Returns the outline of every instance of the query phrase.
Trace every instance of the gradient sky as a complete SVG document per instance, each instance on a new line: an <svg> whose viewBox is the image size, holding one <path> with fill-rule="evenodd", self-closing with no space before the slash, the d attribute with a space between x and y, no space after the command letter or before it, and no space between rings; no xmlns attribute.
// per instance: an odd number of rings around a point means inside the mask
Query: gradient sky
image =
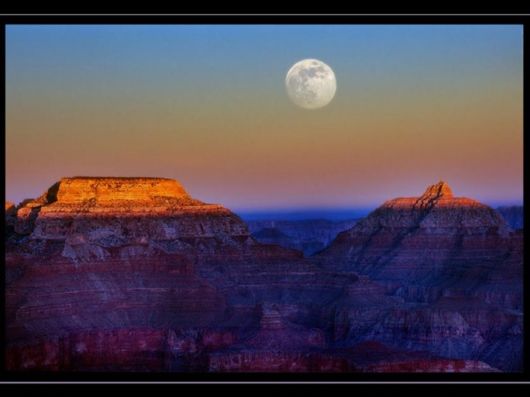
<svg viewBox="0 0 530 397"><path fill-rule="evenodd" d="M6 28L6 199L17 202L24 198L38 196L62 176L158 176L178 179L195 198L222 204L234 210L287 208L376 206L393 197L421 195L426 186L442 179L449 183L456 195L475 198L488 203L522 203L523 183L523 27L514 25L392 26L362 25L161 26L64 25L60 26L11 25ZM318 58L332 67L337 77L337 94L329 106L318 110L303 110L290 102L284 88L285 74L294 63L305 58Z"/></svg>

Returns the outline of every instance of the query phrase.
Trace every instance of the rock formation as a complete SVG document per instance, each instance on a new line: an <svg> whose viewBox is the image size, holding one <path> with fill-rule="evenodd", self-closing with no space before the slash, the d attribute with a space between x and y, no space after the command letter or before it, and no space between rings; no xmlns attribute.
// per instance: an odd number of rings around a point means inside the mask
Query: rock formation
<svg viewBox="0 0 530 397"><path fill-rule="evenodd" d="M498 370L481 361L472 360L450 359L440 357L425 351L409 351L402 348L391 348L379 342L370 341L366 342L362 342L350 348L342 348L335 354L349 357L348 364L349 366L359 372L379 372L383 373L388 372L392 373L409 372L425 372L429 373L444 372L499 372Z"/></svg>
<svg viewBox="0 0 530 397"><path fill-rule="evenodd" d="M265 244L275 244L287 248L291 248L301 251L307 256L311 255L327 247L335 238L337 234L352 227L355 223L356 219L340 221L334 221L323 219L308 219L306 220L260 220L246 221L249 229L256 240Z"/></svg>
<svg viewBox="0 0 530 397"><path fill-rule="evenodd" d="M324 267L365 274L376 280L383 280L388 285L398 288L407 283L409 294L422 293L421 286L429 285L435 296L424 295L425 300L438 298L442 289L448 292L447 282L451 280L451 286L455 288L475 289L484 280L474 276L483 271L490 271L503 265L510 256L516 253L513 231L496 211L472 199L454 197L446 183L441 182L428 188L422 196L411 198L399 198L388 201L350 229L340 234L330 246L318 256ZM440 291L434 291L438 284Z"/></svg>
<svg viewBox="0 0 530 397"><path fill-rule="evenodd" d="M344 286L356 279L325 272L305 260L300 252L259 244L253 240L245 224L235 215L224 207L195 200L175 181L161 178L77 178L62 178L38 199L25 201L18 209L6 251L7 291L7 335L10 346L10 364L26 368L45 366L54 360L45 355L39 360L27 357L20 352L42 351L77 358L58 367L74 369L89 366L87 359L63 350L73 340L92 346L104 346L103 342L91 342L116 334L133 350L138 343L127 342L127 336L142 339L146 331L150 341L159 347L156 354L168 353L172 358L166 368L174 368L182 357L166 347L171 332L191 332L197 330L228 333L235 338L248 327L258 327L260 317L253 314L261 304L289 301L292 321L308 322L312 315L312 304L317 298L324 304L340 295ZM109 358L111 366L138 354L124 350L123 357ZM91 350L92 359L96 363L104 359ZM194 336L193 344L200 345Z"/></svg>
<svg viewBox="0 0 530 397"><path fill-rule="evenodd" d="M388 306L363 332L357 332L360 322L356 314L350 314L353 305L343 305L336 309L341 321L345 340L353 343L363 340L376 340L389 345L414 350L427 350L445 357L482 359L487 356L490 365L507 370L521 369L522 363L521 349L522 337L522 234L513 231L495 210L472 199L454 196L447 183L441 182L429 187L421 197L394 199L386 202L349 230L341 233L328 248L315 256L313 260L325 269L363 275L384 288L387 296L404 299L402 304Z"/></svg>
<svg viewBox="0 0 530 397"><path fill-rule="evenodd" d="M309 259L299 251L257 242L239 217L220 205L204 203L191 197L177 181L160 178L99 178L77 177L62 179L35 200L26 200L16 207L6 202L6 328L8 369L76 371L302 371L319 372L372 371L516 371L521 369L522 335L521 291L522 233L513 231L495 211L473 200L454 197L446 183L434 185L418 198L392 200L337 237L329 248ZM374 359L365 358L371 347Z"/></svg>

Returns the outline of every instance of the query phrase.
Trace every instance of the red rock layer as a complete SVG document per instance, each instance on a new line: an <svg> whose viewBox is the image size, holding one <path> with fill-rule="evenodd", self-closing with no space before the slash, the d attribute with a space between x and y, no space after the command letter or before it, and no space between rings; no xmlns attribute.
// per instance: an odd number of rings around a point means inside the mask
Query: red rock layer
<svg viewBox="0 0 530 397"><path fill-rule="evenodd" d="M194 370L207 371L208 367L207 355L213 351L224 348L235 341L234 333L228 330L203 329L197 328L187 329L118 328L109 330L90 330L73 333L60 337L41 338L30 344L9 346L6 353L6 365L7 369L58 371L157 371L168 371L174 370L190 372Z"/></svg>
<svg viewBox="0 0 530 397"><path fill-rule="evenodd" d="M481 361L469 360L460 360L438 359L436 360L414 360L402 362L384 363L365 367L362 372L377 373L420 373L424 372L429 373L464 373L469 372L473 373L480 372L501 372Z"/></svg>
<svg viewBox="0 0 530 397"><path fill-rule="evenodd" d="M357 372L386 372L390 373L413 372L428 372L432 373L441 372L499 372L499 370L481 361L475 360L447 359L433 354L426 351L411 351L401 347L390 347L379 342L370 340L358 344L350 348L343 349L339 354L345 355L349 357L349 365Z"/></svg>
<svg viewBox="0 0 530 397"><path fill-rule="evenodd" d="M307 372L352 372L346 359L323 354L304 352L290 352L272 351L266 352L244 351L218 355L212 353L209 363L209 371L214 372L269 372L284 373Z"/></svg>
<svg viewBox="0 0 530 397"><path fill-rule="evenodd" d="M153 203L165 200L169 201L182 199L191 201L191 198L181 185L174 180L163 178L104 178L82 177L62 178L57 186L52 187L52 190L56 190L56 200L63 205L74 204L83 204L94 200L99 205L114 205L117 203L127 202L134 203L135 206L141 203Z"/></svg>
<svg viewBox="0 0 530 397"><path fill-rule="evenodd" d="M376 280L384 281L391 291L401 288L400 293L403 297L418 300L422 294L424 301L434 300L445 294L471 293L480 286L489 275L498 274L509 261L511 288L504 290L504 301L521 301L521 272L520 240L496 211L474 200L454 197L446 183L430 186L420 198L400 198L388 201L349 230L340 234L328 248L314 258L324 268L365 274ZM513 278L517 273L520 279Z"/></svg>
<svg viewBox="0 0 530 397"><path fill-rule="evenodd" d="M522 366L522 233L513 231L496 211L472 199L454 197L448 185L442 182L428 188L422 196L417 198L400 198L388 201L349 230L341 233L328 248L314 257L314 262L325 268L362 275L386 291L385 300L372 292L365 299L361 295L342 298L330 308L334 314L334 335L336 343L350 345L367 340L376 340L393 347L403 347L410 350L426 350L443 357L463 359L486 360L490 365L506 370L520 370ZM370 302L371 311L359 303ZM361 287L362 283L355 283L351 288Z"/></svg>
<svg viewBox="0 0 530 397"><path fill-rule="evenodd" d="M131 347L131 352L115 358L94 347L85 358L65 364L56 363L55 354L72 355L64 352L69 340L95 334L98 338L129 330L147 329L156 332L195 327L216 330L236 329L234 335L250 333L260 322L253 312L263 303L288 301L293 320L310 319L313 314L309 309L314 299L331 300L340 294L344 286L355 279L327 273L305 260L300 252L256 243L251 237L246 226L236 215L219 205L207 204L191 198L176 181L156 178L64 178L39 198L22 203L16 214L16 225L6 257L8 282L6 291L8 320L7 334L11 356L10 364L16 368L38 368L48 362L74 370L92 365L95 369L106 361L112 366L122 359L125 368L129 368L134 356L141 362L142 351L135 355L136 334L122 341ZM197 365L207 369L201 349L179 352L174 346L169 349L172 354L168 370L186 370ZM299 326L291 336L300 338L300 344L307 339L323 340L321 333ZM32 363L31 359L17 359L16 355L35 348L41 358ZM160 364L151 360L153 354L160 360L159 346L156 353L146 353L148 362L141 365L157 370ZM263 335L273 339L276 331L265 328ZM176 345L191 346L197 342L192 338Z"/></svg>
<svg viewBox="0 0 530 397"><path fill-rule="evenodd" d="M60 257L38 261L31 259L13 264L8 262L8 267L20 268L20 275L7 286L6 295L7 317L7 337L10 343L25 343L41 337L61 336L91 329L106 330L144 327L165 328L184 326L203 326L216 323L222 317L226 307L224 297L208 282L194 274L193 266L180 256L164 256L123 260L110 256L103 262L92 262L79 267Z"/></svg>
<svg viewBox="0 0 530 397"><path fill-rule="evenodd" d="M369 368L374 371L425 370L491 370L479 360L504 370L517 370L521 368L522 334L521 290L522 233L514 234L493 210L472 200L455 198L446 183L430 187L420 199L393 199L348 231L340 234L330 248L310 262L300 252L255 242L244 223L228 209L192 199L177 182L158 178L64 178L36 200L27 200L15 209L6 205L13 223L6 236L6 292L8 369L91 370L238 371L354 371ZM384 361L359 361L360 350L347 350L365 341L380 341L391 349L406 348L406 353ZM417 350L430 351L431 356L413 354Z"/></svg>

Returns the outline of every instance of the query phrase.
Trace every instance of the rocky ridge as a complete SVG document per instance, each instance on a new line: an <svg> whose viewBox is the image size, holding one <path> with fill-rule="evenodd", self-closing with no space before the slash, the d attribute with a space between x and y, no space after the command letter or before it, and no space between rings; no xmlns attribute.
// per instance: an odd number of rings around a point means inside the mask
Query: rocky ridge
<svg viewBox="0 0 530 397"><path fill-rule="evenodd" d="M126 338L159 338L156 346L167 346L168 331L192 334L196 329L228 334L234 341L259 326L260 315L255 312L262 304L289 302L290 312L288 316L292 321L310 322L313 315L312 303L317 297L324 302L333 300L354 277L347 278L324 271L304 260L301 252L260 244L253 240L245 224L233 213L220 205L208 204L191 198L176 181L156 178L84 178L64 178L36 199L23 202L14 214L10 206L10 216L14 216L14 227L6 237L7 307L7 334L11 348L10 364L26 368L46 366L52 358L40 355L40 361L32 358L31 352L49 348L53 356L64 354L77 358L67 364L75 369L81 359L83 369L89 364L71 352L64 353L64 344L74 339L91 346L93 340L117 333L132 350L138 344L126 342ZM186 362L193 367L204 351L198 350L172 354L171 363L163 368L185 368L178 362ZM125 352L123 357L108 358L114 363L137 356L137 352ZM94 352L90 352L95 363L104 360ZM196 335L190 343L200 345ZM69 367L64 363L54 363L61 368Z"/></svg>
<svg viewBox="0 0 530 397"><path fill-rule="evenodd" d="M302 251L304 255L309 256L317 252L322 250L330 244L339 233L352 227L355 223L357 219L338 221L334 221L323 219L309 219L305 220L256 220L246 221L252 236L258 241L265 244L275 244L286 248L290 248Z"/></svg>
<svg viewBox="0 0 530 397"><path fill-rule="evenodd" d="M36 200L27 200L16 207L6 202L6 254L7 364L10 369L152 371L412 371L461 371L520 370L521 364L522 325L520 271L522 260L522 234L513 232L496 212L471 199L455 198L447 184L434 185L421 198L393 199L349 230L340 234L328 249L308 260L301 252L255 241L241 219L221 205L204 203L191 197L177 181L160 178L99 178L79 177L61 179ZM385 361L363 360L363 352L373 342L394 359Z"/></svg>
<svg viewBox="0 0 530 397"><path fill-rule="evenodd" d="M445 181L429 187L422 196L389 200L349 230L341 233L327 249L313 257L313 261L325 269L363 276L385 289L385 296L403 300L400 304L386 305L366 320L368 324L358 332L364 321L351 304L337 306L336 311L342 329L339 339L347 345L366 340L375 340L390 346L429 351L443 357L485 359L491 366L507 370L522 367L522 332L522 234L512 230L495 210L472 199L454 196ZM495 350L493 354L486 353Z"/></svg>

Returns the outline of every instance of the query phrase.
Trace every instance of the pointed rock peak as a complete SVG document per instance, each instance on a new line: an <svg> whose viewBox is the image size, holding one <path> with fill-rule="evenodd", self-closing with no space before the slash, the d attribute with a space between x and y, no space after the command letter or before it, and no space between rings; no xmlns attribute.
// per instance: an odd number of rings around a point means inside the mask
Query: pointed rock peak
<svg viewBox="0 0 530 397"><path fill-rule="evenodd" d="M447 183L443 181L441 181L433 185L429 186L421 197L422 200L427 199L436 199L444 197L445 198L452 198L453 194L451 189Z"/></svg>

